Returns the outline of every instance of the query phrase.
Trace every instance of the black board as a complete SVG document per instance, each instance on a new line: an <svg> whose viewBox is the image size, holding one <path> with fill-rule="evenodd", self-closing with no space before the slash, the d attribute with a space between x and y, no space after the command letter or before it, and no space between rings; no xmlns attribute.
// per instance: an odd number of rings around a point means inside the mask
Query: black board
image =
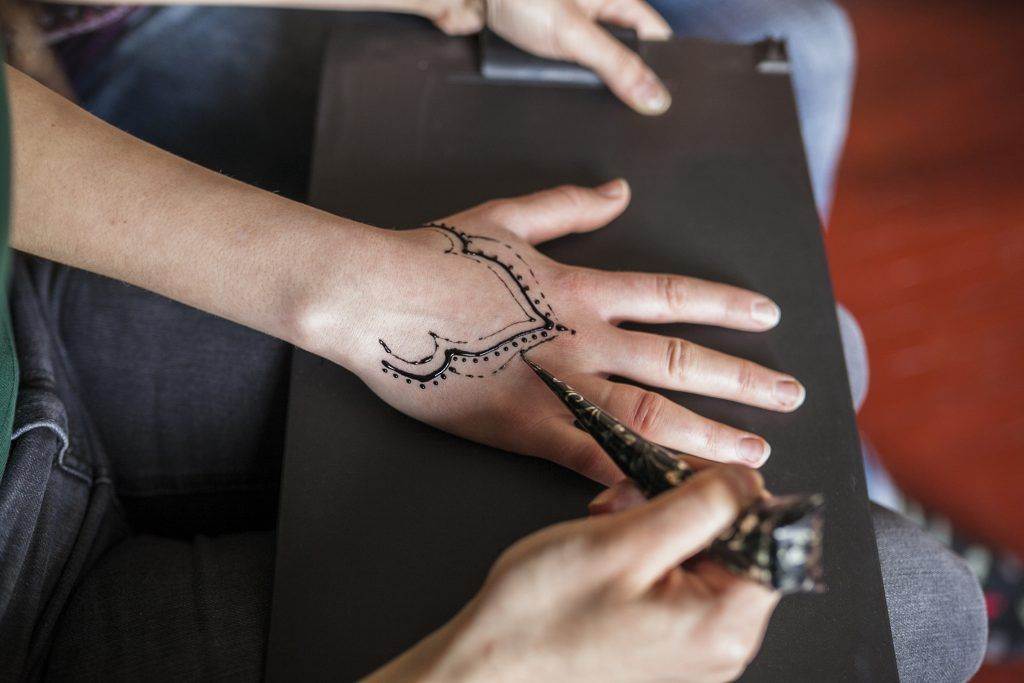
<svg viewBox="0 0 1024 683"><path fill-rule="evenodd" d="M784 322L769 334L749 334L680 325L658 329L792 373L807 385L808 400L788 416L682 394L666 394L702 414L760 433L774 445L764 473L775 493L822 492L827 496L826 552L828 593L785 598L773 618L763 647L745 680L896 680L895 662L830 281L783 55L760 46L732 46L685 40L642 45L643 56L665 78L676 102L667 116L646 119L629 111L603 89L486 82L479 74L476 39L448 39L421 22L347 18L334 32L324 67L311 200L327 211L381 226L408 227L495 197L519 194L566 182L590 184L620 175L629 178L635 195L630 209L608 229L555 242L542 250L565 262L608 268L675 272L716 279L764 292L782 305ZM457 439L409 419L375 398L355 376L321 359L297 351L293 367L267 674L270 680L349 680L370 672L447 620L475 593L496 555L517 538L556 521L581 516L598 487L566 470Z"/></svg>

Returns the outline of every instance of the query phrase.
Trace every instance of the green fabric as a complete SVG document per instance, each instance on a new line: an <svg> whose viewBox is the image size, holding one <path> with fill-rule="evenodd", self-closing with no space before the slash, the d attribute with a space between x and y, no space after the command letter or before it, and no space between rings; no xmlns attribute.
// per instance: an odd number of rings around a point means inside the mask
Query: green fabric
<svg viewBox="0 0 1024 683"><path fill-rule="evenodd" d="M11 256L9 247L11 164L10 129L6 82L6 68L0 71L0 477L6 466L10 448L11 436L18 386L18 368L12 329L8 296Z"/></svg>

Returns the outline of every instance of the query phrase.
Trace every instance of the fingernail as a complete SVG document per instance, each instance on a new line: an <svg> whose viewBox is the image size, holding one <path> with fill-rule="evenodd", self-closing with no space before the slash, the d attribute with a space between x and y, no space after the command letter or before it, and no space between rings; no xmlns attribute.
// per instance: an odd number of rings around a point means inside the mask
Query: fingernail
<svg viewBox="0 0 1024 683"><path fill-rule="evenodd" d="M781 317L781 310L775 303L767 299L759 299L752 304L751 313L753 320L760 324L767 326L773 326L777 324Z"/></svg>
<svg viewBox="0 0 1024 683"><path fill-rule="evenodd" d="M648 76L636 90L636 94L637 100L641 109L645 114L656 115L664 113L671 104L671 98L668 92L662 83L652 76Z"/></svg>
<svg viewBox="0 0 1024 683"><path fill-rule="evenodd" d="M615 179L596 187L595 190L598 194L610 199L616 199L624 196L626 188L626 184L624 180L620 179Z"/></svg>
<svg viewBox="0 0 1024 683"><path fill-rule="evenodd" d="M614 488L608 488L599 494L588 503L588 508L591 510L599 509L611 503L616 498L616 492Z"/></svg>
<svg viewBox="0 0 1024 683"><path fill-rule="evenodd" d="M791 407L796 407L802 404L805 398L806 392L802 384L791 379L776 381L774 388L774 395L781 404Z"/></svg>
<svg viewBox="0 0 1024 683"><path fill-rule="evenodd" d="M770 453L770 447L768 443L762 439L755 437L744 437L740 439L738 447L739 456L744 461L753 465L757 465L764 461Z"/></svg>

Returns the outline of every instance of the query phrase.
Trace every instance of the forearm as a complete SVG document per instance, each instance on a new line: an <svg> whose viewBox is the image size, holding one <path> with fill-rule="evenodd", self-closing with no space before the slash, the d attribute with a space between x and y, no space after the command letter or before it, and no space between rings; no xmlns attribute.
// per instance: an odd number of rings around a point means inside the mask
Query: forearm
<svg viewBox="0 0 1024 683"><path fill-rule="evenodd" d="M341 281L367 281L365 264L373 258L386 232L341 219L233 180L177 158L105 124L15 70L8 68L14 160L12 244L17 249L134 284L297 344L310 347L310 321L322 307L318 298L324 276ZM357 286L350 287L352 301L332 301L333 324L344 324L343 318L360 310Z"/></svg>

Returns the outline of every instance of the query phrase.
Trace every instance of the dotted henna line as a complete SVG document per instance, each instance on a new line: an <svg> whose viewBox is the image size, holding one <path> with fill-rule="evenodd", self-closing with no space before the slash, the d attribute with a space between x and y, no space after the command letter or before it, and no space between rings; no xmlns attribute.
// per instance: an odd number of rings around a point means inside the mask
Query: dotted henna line
<svg viewBox="0 0 1024 683"><path fill-rule="evenodd" d="M424 226L434 228L449 240L449 247L444 253L455 253L455 237L462 243L462 251L459 255L477 263L470 255L482 258L501 267L516 283L533 311L545 322L543 326L513 336L484 351L470 352L460 349L445 349L443 366L431 373L418 375L399 368L386 360L382 360L382 373L391 374L393 379L411 384L417 383L420 389L436 386L446 380L449 373L469 378L484 378L502 371L514 358L516 353L531 349L556 338L566 331L575 336L576 331L557 322L553 309L540 289L538 278L529 263L509 244L490 237L469 235L443 223L431 223ZM515 271L515 264L506 264L496 256L472 249L469 243L474 240L490 241L505 247L525 266L534 286L532 296L530 285L523 283L524 277ZM393 353L383 340L379 340L383 350L394 358L410 365L422 365L434 359L439 348L439 339L456 344L469 343L465 341L457 341L429 332L434 342L434 351L424 358L414 361L405 360ZM495 275L527 316L528 320L514 322L480 340L493 336L514 325L537 320L523 307L521 302L490 264L485 264ZM499 360L504 352L508 357L499 366L482 374L460 371L456 366L471 370L474 365L481 369L493 359ZM550 313L546 315L537 308L543 303Z"/></svg>

